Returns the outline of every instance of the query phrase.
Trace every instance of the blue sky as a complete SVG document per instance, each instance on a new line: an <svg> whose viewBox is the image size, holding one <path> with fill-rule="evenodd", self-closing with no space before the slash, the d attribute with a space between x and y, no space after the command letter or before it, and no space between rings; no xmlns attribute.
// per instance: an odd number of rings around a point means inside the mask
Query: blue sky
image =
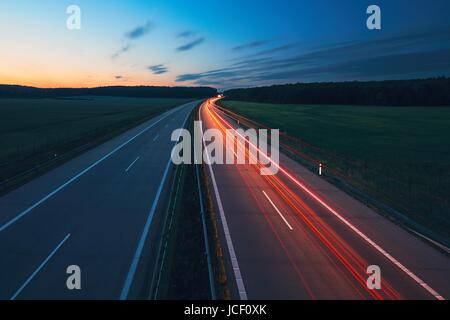
<svg viewBox="0 0 450 320"><path fill-rule="evenodd" d="M225 1L175 0L128 1L110 0L1 0L0 5L0 37L2 44L0 55L0 83L19 84L51 87L113 85L210 85L223 88L294 82L398 79L450 75L450 22L448 18L450 0L380 0L376 1L354 0L277 1L229 0ZM366 8L373 3L381 7L382 13L382 29L374 31L366 28ZM66 25L66 7L73 4L81 8L81 30L67 30Z"/></svg>

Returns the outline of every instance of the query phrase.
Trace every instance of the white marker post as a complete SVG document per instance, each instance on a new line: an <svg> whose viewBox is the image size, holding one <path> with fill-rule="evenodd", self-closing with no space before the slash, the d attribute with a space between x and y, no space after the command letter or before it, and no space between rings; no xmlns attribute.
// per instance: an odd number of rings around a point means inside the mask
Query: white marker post
<svg viewBox="0 0 450 320"><path fill-rule="evenodd" d="M322 163L320 163L319 166L319 174L321 177L322 173Z"/></svg>

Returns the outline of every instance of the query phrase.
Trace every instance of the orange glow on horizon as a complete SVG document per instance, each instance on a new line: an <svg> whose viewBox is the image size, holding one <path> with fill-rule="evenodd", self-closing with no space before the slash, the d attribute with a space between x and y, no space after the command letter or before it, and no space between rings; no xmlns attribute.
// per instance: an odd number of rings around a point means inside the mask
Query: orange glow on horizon
<svg viewBox="0 0 450 320"><path fill-rule="evenodd" d="M15 85L28 86L42 88L85 88L109 86L172 86L176 85L174 82L167 79L158 81L141 78L132 79L130 78L125 80L121 79L114 79L115 76L101 77L79 77L58 79L51 77L42 77L30 76L25 78L21 77L4 75L0 75L0 84L7 85Z"/></svg>

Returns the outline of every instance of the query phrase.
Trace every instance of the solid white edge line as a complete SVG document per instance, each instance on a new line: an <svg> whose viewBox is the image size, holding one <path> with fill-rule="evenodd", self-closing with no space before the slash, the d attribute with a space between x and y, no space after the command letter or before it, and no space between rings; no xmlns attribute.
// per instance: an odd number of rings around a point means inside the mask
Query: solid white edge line
<svg viewBox="0 0 450 320"><path fill-rule="evenodd" d="M139 155L127 168L125 171L126 172L128 172L131 168L140 158Z"/></svg>
<svg viewBox="0 0 450 320"><path fill-rule="evenodd" d="M293 230L293 229L289 223L280 211L275 205L273 202L266 193L267 192L263 191L262 192L266 198L267 198L270 203L274 208L279 215L291 231Z"/></svg>
<svg viewBox="0 0 450 320"><path fill-rule="evenodd" d="M170 168L172 164L172 157L170 156L168 162L166 166L151 208L149 212L137 247L130 266L123 286L121 292L119 299L122 300L127 300L133 281L144 247L157 206L164 185ZM188 113L182 127L184 128L190 113ZM177 141L179 141L181 134L178 137ZM173 148L171 154L172 156Z"/></svg>
<svg viewBox="0 0 450 320"><path fill-rule="evenodd" d="M15 300L17 297L26 287L40 271L56 253L59 249L67 240L71 235L70 233L66 235L66 236L57 246L47 257L39 266L27 279L22 285L14 294L10 299L11 300Z"/></svg>
<svg viewBox="0 0 450 320"><path fill-rule="evenodd" d="M31 211L37 207L57 193L76 180L105 160L144 133L166 118L170 115L178 111L188 104L186 104L169 111L168 113L158 120L142 130L134 136L120 145L104 156L80 172L70 179L48 194L35 203L1 226L0 227L0 232L4 231L7 228L26 215Z"/></svg>
<svg viewBox="0 0 450 320"><path fill-rule="evenodd" d="M410 231L416 235L440 248L440 249L444 251L448 254L450 254L450 248L449 248L442 244L438 242L437 242L430 238L410 228L406 228Z"/></svg>
<svg viewBox="0 0 450 320"><path fill-rule="evenodd" d="M308 194L312 198L315 200L335 216L369 244L390 261L400 269L433 296L438 300L444 300L446 299L424 281L419 277L402 264L396 259L377 244L348 221L335 210L313 193L284 169L279 165L272 160L269 156L262 152L260 152L263 156L267 158L271 163L278 167L280 171L284 174L293 182ZM253 144L249 140L249 144Z"/></svg>
<svg viewBox="0 0 450 320"><path fill-rule="evenodd" d="M223 207L221 199L216 182L214 172L210 163L208 153L206 153L208 160L208 165L210 173L216 200L218 207L226 241L234 273L239 294L241 300L248 300L247 295L241 273L229 230L227 221L225 216ZM200 108L199 114L200 120L200 126L203 137L203 130L203 126L201 118L201 112L203 108L203 103ZM206 149L206 142L203 138L203 143Z"/></svg>

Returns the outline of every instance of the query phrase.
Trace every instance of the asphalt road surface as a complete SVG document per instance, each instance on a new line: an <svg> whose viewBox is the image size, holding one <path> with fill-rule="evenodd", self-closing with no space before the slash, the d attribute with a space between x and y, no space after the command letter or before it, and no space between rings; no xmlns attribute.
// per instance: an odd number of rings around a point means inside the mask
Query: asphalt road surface
<svg viewBox="0 0 450 320"><path fill-rule="evenodd" d="M209 176L215 197L215 206L222 224L222 242L227 255L227 264L233 281L229 281L235 298L249 299L442 299L450 297L450 259L425 242L396 225L285 156L281 155L279 172L274 176L262 176L257 165L224 165L214 164L209 166ZM215 98L202 104L200 115L204 130L214 128L222 130L238 128L238 123L215 107ZM369 266L378 266L380 271L381 289L370 289L367 284Z"/></svg>
<svg viewBox="0 0 450 320"><path fill-rule="evenodd" d="M170 155L174 143L170 138L172 131L183 126L196 103L192 102L167 112L95 148L0 198L0 299L130 299L147 298L153 285L156 250L159 244L162 219L173 171ZM274 176L262 176L257 165L213 165L208 168L216 206L222 225L222 240L226 254L233 298L242 299L442 299L450 296L450 259L425 242L376 213L285 156L281 155L279 173ZM215 108L213 99L202 105L200 113L204 128L235 128L239 125L231 118ZM368 266L379 266L381 273L381 290L370 290L366 284ZM67 286L67 267L76 265L81 271L81 290L69 290Z"/></svg>
<svg viewBox="0 0 450 320"><path fill-rule="evenodd" d="M173 170L170 154L174 143L170 138L173 130L183 127L190 113L198 102L192 102L169 111L95 148L0 198L0 299L128 299L145 298L148 293L154 262L154 251L158 237L161 208L167 197L167 186ZM81 290L69 290L66 281L73 273L67 273L68 266L78 266L81 272Z"/></svg>

